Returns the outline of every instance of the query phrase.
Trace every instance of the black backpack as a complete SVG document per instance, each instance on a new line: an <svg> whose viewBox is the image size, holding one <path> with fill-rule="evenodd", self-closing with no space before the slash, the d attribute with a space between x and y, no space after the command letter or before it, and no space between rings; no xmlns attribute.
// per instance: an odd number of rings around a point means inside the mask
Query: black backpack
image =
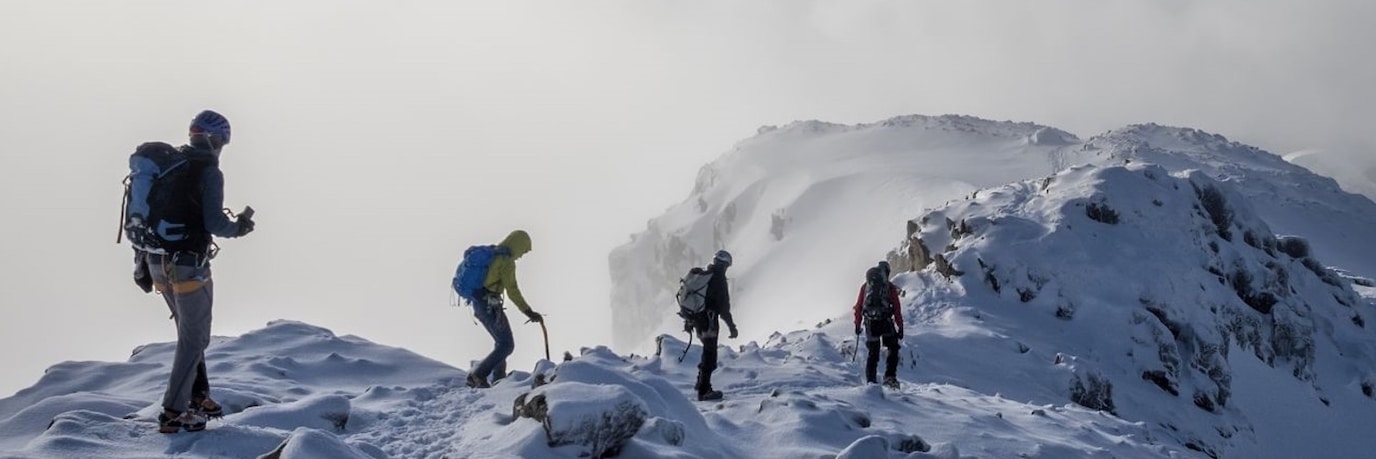
<svg viewBox="0 0 1376 459"><path fill-rule="evenodd" d="M122 211L122 233L135 249L148 253L165 254L180 252L205 253L212 242L204 224L201 199L201 178L205 168L218 165L214 155L188 155L182 150L160 141L141 144L129 158L130 172L124 181L125 189Z"/></svg>
<svg viewBox="0 0 1376 459"><path fill-rule="evenodd" d="M892 318L893 310L889 297L889 283L877 268L872 268L867 271L865 293L862 308L862 316L868 321L886 321Z"/></svg>

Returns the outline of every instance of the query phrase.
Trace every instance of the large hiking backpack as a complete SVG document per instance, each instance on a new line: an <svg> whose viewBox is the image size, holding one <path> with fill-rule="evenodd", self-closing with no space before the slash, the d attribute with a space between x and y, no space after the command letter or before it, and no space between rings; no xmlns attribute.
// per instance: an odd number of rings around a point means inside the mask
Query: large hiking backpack
<svg viewBox="0 0 1376 459"><path fill-rule="evenodd" d="M889 299L889 284L877 268L871 268L867 273L865 292L862 309L862 315L868 322L891 320L893 311Z"/></svg>
<svg viewBox="0 0 1376 459"><path fill-rule="evenodd" d="M497 255L510 255L509 249L494 245L478 245L472 246L465 250L463 257L457 268L452 283L452 287L459 296L470 305L478 304L482 298L485 280L492 262Z"/></svg>
<svg viewBox="0 0 1376 459"><path fill-rule="evenodd" d="M713 275L712 271L699 267L694 267L682 278L680 288L676 295L676 299L680 307L679 316L686 319L697 317L706 309L706 293L708 285Z"/></svg>
<svg viewBox="0 0 1376 459"><path fill-rule="evenodd" d="M138 146L129 161L130 172L124 181L125 190L122 214L122 233L135 249L150 253L163 254L182 252L203 253L210 247L211 239L205 228L200 199L201 176L205 168L216 165L216 159L209 155L193 157L165 142L149 142Z"/></svg>

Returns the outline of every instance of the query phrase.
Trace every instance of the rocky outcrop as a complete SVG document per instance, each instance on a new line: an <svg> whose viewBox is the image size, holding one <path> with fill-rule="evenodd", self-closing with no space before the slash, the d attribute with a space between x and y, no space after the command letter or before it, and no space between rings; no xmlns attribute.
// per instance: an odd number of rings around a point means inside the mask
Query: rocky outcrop
<svg viewBox="0 0 1376 459"><path fill-rule="evenodd" d="M1316 260L1305 238L1275 235L1250 202L1229 183L1217 181L1198 171L1171 173L1159 166L1135 162L1125 167L1081 166L1042 180L1032 180L972 194L971 199L929 212L910 222L910 233L902 248L933 260L923 269L919 259L906 258L934 282L950 282L1062 320L1073 337L1101 333L1105 319L1124 322L1088 346L1063 341L1053 363L1070 375L1065 397L1085 407L1119 415L1115 394L1124 385L1147 384L1174 398L1185 408L1213 414L1229 413L1237 381L1233 369L1236 358L1252 358L1313 387L1316 393L1350 388L1322 387L1316 378L1319 341L1364 334L1366 320L1357 306L1364 304L1347 277ZM1218 451L1229 438L1204 431L1182 434L1182 439L1201 451ZM1129 357L1130 366L1103 356L1103 349L1122 349ZM1236 425L1219 427L1217 431L1245 430L1246 419L1230 419ZM1094 325L1075 325L1081 314L1092 314ZM960 270L976 274L964 278L950 274ZM1250 356L1228 355L1241 349Z"/></svg>

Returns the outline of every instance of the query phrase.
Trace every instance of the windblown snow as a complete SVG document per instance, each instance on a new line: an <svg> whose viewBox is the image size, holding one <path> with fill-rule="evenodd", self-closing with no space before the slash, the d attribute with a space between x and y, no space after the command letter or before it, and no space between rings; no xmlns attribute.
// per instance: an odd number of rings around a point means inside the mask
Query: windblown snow
<svg viewBox="0 0 1376 459"><path fill-rule="evenodd" d="M730 249L735 256L733 298L744 336L758 338L773 330L797 328L831 317L854 301L852 284L905 234L904 222L921 212L970 195L977 190L1047 176L1076 164L1117 165L1134 162L1155 163L1171 171L1198 170L1238 191L1276 233L1305 236L1319 259L1331 266L1367 277L1376 277L1376 246L1365 239L1371 228L1376 228L1376 206L1369 198L1344 192L1333 179L1320 176L1265 151L1198 130L1146 124L1123 127L1085 140L1051 127L950 115L934 117L914 115L854 126L809 121L764 128L700 170L692 192L611 254L613 330L617 348L644 349L654 335L679 329L669 313L680 278L692 266L706 264L717 249ZM771 306L788 303L787 315Z"/></svg>

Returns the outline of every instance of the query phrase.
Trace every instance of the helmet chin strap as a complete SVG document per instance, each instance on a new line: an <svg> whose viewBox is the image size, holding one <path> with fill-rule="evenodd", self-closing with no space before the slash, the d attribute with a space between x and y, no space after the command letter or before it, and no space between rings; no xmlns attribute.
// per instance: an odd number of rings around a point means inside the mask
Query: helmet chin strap
<svg viewBox="0 0 1376 459"><path fill-rule="evenodd" d="M212 151L218 155L225 144L216 145L214 137L207 133L200 132L190 133L189 140L192 146L203 147Z"/></svg>

